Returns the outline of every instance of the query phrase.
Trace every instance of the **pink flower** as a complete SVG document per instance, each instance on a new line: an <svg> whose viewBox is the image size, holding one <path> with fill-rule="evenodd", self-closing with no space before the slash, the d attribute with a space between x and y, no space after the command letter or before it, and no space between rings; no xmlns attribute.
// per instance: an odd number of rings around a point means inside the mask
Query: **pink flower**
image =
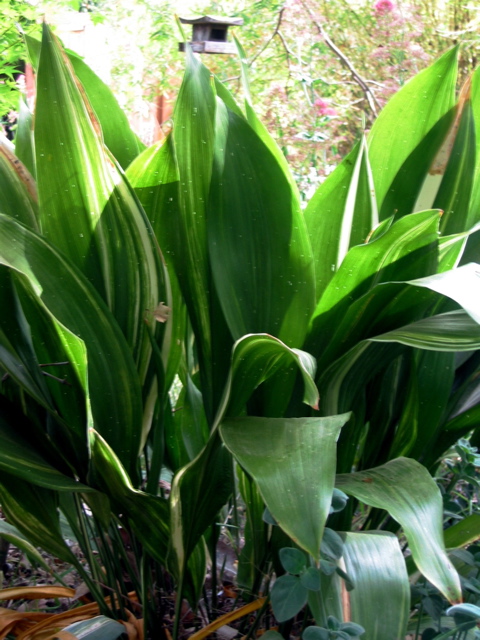
<svg viewBox="0 0 480 640"><path fill-rule="evenodd" d="M395 7L394 3L390 0L377 0L377 1L374 6L374 9L376 13L380 15L384 15L393 11Z"/></svg>
<svg viewBox="0 0 480 640"><path fill-rule="evenodd" d="M329 106L328 102L322 99L316 99L313 106L317 107L317 114L320 116L336 116L337 114L336 110Z"/></svg>

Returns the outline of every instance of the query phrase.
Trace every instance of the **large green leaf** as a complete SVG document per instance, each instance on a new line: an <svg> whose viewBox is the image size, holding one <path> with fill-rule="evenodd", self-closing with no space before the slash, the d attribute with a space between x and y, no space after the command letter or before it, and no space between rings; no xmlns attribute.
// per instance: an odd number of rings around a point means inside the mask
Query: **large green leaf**
<svg viewBox="0 0 480 640"><path fill-rule="evenodd" d="M354 589L348 592L351 620L365 628L365 638L369 640L395 640L405 637L410 611L410 588L403 555L397 537L391 534L373 533L350 533L340 534L344 540L343 557L346 573L354 585Z"/></svg>
<svg viewBox="0 0 480 640"><path fill-rule="evenodd" d="M329 513L336 465L336 442L342 426L348 421L350 414L325 418L303 418L293 419L248 417L223 420L220 427L221 436L227 447L238 461L254 479L266 504L276 521L293 540L318 560L325 523Z"/></svg>
<svg viewBox="0 0 480 640"><path fill-rule="evenodd" d="M15 139L15 154L34 178L36 174L35 160L34 137L33 127L34 123L33 115L22 97L20 100L20 106Z"/></svg>
<svg viewBox="0 0 480 640"><path fill-rule="evenodd" d="M2 519L0 522L0 537L9 542L16 547L26 553L31 562L35 563L44 568L47 572L51 573L51 568L44 559L40 553L31 543L17 528Z"/></svg>
<svg viewBox="0 0 480 640"><path fill-rule="evenodd" d="M214 280L220 303L230 330L235 340L248 333L268 332L289 345L298 347L302 345L314 303L313 259L303 218L289 180L275 157L246 121L231 111L219 100L217 104L215 159L208 219L208 242Z"/></svg>
<svg viewBox="0 0 480 640"><path fill-rule="evenodd" d="M158 210L159 222L163 226L161 239L168 261L172 263L177 275L195 335L201 368L202 388L207 416L210 422L213 413L212 380L212 338L211 279L207 246L207 228L206 209L210 187L214 142L215 101L210 72L198 61L187 46L187 68L175 106L174 117L173 140L180 182L175 185L179 188L169 196L170 206Z"/></svg>
<svg viewBox="0 0 480 640"><path fill-rule="evenodd" d="M294 206L298 206L300 198L298 187L292 174L286 158L284 154L257 115L254 109L250 88L248 60L244 50L238 39L234 35L234 39L241 64L241 74L245 100L244 104L245 108L246 119L251 127L273 155L282 169L292 188L292 197L294 202ZM225 86L221 82L216 81L217 94L224 102L227 107L238 115L242 117L244 116L237 106L232 96Z"/></svg>
<svg viewBox="0 0 480 640"><path fill-rule="evenodd" d="M175 258L175 245L172 249L171 236L174 232L178 216L178 194L180 178L173 148L172 136L170 135L162 141L148 148L133 161L126 172L126 176L134 189L149 220L163 253L168 271L171 290L171 295L167 295L165 303L172 308L163 338L162 355L166 388L171 386L179 364L185 332L186 316L185 307L181 294L175 269L179 262Z"/></svg>
<svg viewBox="0 0 480 640"><path fill-rule="evenodd" d="M372 369L377 371L381 361L373 359L367 340L373 340L384 333L386 328L392 331L405 325L405 321L412 323L419 321L422 317L439 299L437 293L449 298L460 306L478 323L480 316L480 279L477 265L471 264L449 271L402 283L389 282L378 286L350 305L322 357L328 365L322 372L321 388L324 409L333 414L351 409L350 401L358 391L367 381ZM470 337L465 340L465 331L459 327L461 335L457 335L459 345L472 344L472 335L475 339L477 330L474 324L463 318L461 323L469 327ZM346 403L338 402L344 385L350 386ZM441 341L441 327L437 327L437 342ZM448 341L442 340L442 348L449 348ZM383 356L389 358L389 350L383 350ZM363 379L358 377L361 370L365 372ZM452 351L456 348L453 341L450 346ZM370 363L367 367L365 357Z"/></svg>
<svg viewBox="0 0 480 640"><path fill-rule="evenodd" d="M426 469L413 459L398 458L382 466L357 473L337 475L335 486L371 506L387 510L390 515L401 524L409 544L409 548L419 569L427 579L439 589L450 602L457 602L462 600L459 577L446 554L443 538L443 508L441 494L435 482Z"/></svg>
<svg viewBox="0 0 480 640"><path fill-rule="evenodd" d="M7 378L4 382L10 377L42 405L52 409L52 403L46 382L41 373L38 360L33 346L31 332L16 291L13 276L7 268L3 266L0 269L0 299L2 308L9 309L8 313L0 314L0 362Z"/></svg>
<svg viewBox="0 0 480 640"><path fill-rule="evenodd" d="M380 208L388 190L398 172L406 160L436 123L455 105L455 88L457 68L457 49L451 49L432 65L412 78L399 92L392 97L375 122L368 139L370 160L374 179L377 200ZM424 175L419 175L417 170L416 180L418 190L423 182ZM394 213L393 209L389 211L382 211L382 217L388 217Z"/></svg>
<svg viewBox="0 0 480 640"><path fill-rule="evenodd" d="M480 209L480 136L478 133L480 129L480 69L477 69L472 77L471 98L476 135L475 170L474 182L471 195L470 208L471 214L478 220ZM467 250L466 261L477 260L480 237L480 232L478 232L468 241Z"/></svg>
<svg viewBox="0 0 480 640"><path fill-rule="evenodd" d="M444 149L447 161L452 147L445 147L452 125L455 121L456 108L452 107L426 134L418 143L405 160L395 176L386 194L381 207L380 218L384 220L393 215L398 218L411 213L433 208L437 192L445 171L445 162L437 167L436 160Z"/></svg>
<svg viewBox="0 0 480 640"><path fill-rule="evenodd" d="M306 343L306 349L316 355L321 363L329 363L341 345L349 344L353 346L358 339L354 330L355 325L359 322L371 323L366 313L367 301L370 297L374 298L381 293L380 283L405 280L435 273L437 262L439 212L427 211L404 217L390 227L384 234L367 244L354 247L348 252L339 269L330 282L319 302L312 317L310 333ZM386 295L381 305L385 305Z"/></svg>
<svg viewBox="0 0 480 640"><path fill-rule="evenodd" d="M8 521L18 529L33 545L44 549L58 558L75 566L78 564L76 557L64 541L61 533L57 508L58 504L55 492L34 485L2 471L0 475L0 502L4 513Z"/></svg>
<svg viewBox="0 0 480 640"><path fill-rule="evenodd" d="M365 628L367 640L396 640L405 636L410 610L410 588L403 555L396 536L385 532L353 533L339 533L344 542L339 566L346 574L353 588L348 587L336 572L330 576L322 576L322 589L318 592L310 592L308 601L317 625L327 626L328 616L334 616L339 620L353 621Z"/></svg>
<svg viewBox="0 0 480 640"><path fill-rule="evenodd" d="M363 137L352 151L318 189L305 210L305 217L315 260L315 269L317 302L342 262L348 249L353 246L366 242L368 235L378 225L378 215L369 164L367 148Z"/></svg>
<svg viewBox="0 0 480 640"><path fill-rule="evenodd" d="M149 554L161 564L165 565L167 561L167 552L169 541L169 513L168 502L163 498L147 494L134 488L121 462L107 442L94 430L90 430L90 439L92 462L91 480L110 498L114 509L118 515L123 514L127 515L131 526Z"/></svg>
<svg viewBox="0 0 480 640"><path fill-rule="evenodd" d="M8 214L34 230L38 230L38 205L36 188L34 180L26 168L22 163L13 153L3 141L0 141L0 213Z"/></svg>
<svg viewBox="0 0 480 640"><path fill-rule="evenodd" d="M464 547L477 541L480 535L480 514L476 513L473 513L448 528L444 532L444 538L445 546L449 549Z"/></svg>
<svg viewBox="0 0 480 640"><path fill-rule="evenodd" d="M183 571L190 555L201 537L229 496L233 487L232 461L218 434L218 427L226 415L240 415L244 412L246 403L255 389L263 382L271 378L283 369L299 369L305 385L304 401L312 406L316 407L318 400L318 393L313 378L315 371L315 361L309 354L295 349L291 349L277 339L267 335L249 335L237 341L232 351L230 372L226 382L223 396L218 408L211 435L205 447L194 460L177 472L172 483L170 498L171 514L172 550L175 555L179 575ZM278 398L278 403L283 404L284 398Z"/></svg>
<svg viewBox="0 0 480 640"><path fill-rule="evenodd" d="M103 146L100 128L60 47L45 25L37 81L37 99L35 119L35 136L41 231L52 243L67 255L95 286L108 305L122 330L131 349L142 379L145 374L152 346L146 332L152 331L142 317L150 313L149 318L160 301L165 299L163 273L158 252L149 223L131 189Z"/></svg>
<svg viewBox="0 0 480 640"><path fill-rule="evenodd" d="M69 61L77 77L80 81L90 104L93 109L102 129L102 134L105 144L123 169L125 170L141 151L146 148L131 129L126 115L122 110L112 92L108 87L77 54L70 51L67 53ZM38 69L41 46L40 41L26 34L25 37L31 62L35 69Z"/></svg>
<svg viewBox="0 0 480 640"><path fill-rule="evenodd" d="M138 377L130 352L121 331L98 294L80 272L44 239L36 235L7 216L0 216L0 262L23 274L27 278L33 293L57 322L57 329L65 348L70 354L71 365L84 385L84 392L89 395L95 426L108 441L131 474L135 477L141 425L141 395ZM83 343L86 347L88 360L88 390L86 376L86 366ZM58 283L62 283L61 294Z"/></svg>
<svg viewBox="0 0 480 640"><path fill-rule="evenodd" d="M71 491L88 492L90 488L61 472L53 466L36 450L32 447L33 433L29 439L25 438L27 434L20 421L27 422L24 416L16 416L16 422L7 419L11 417L1 406L0 411L0 469L12 475L44 488L59 491ZM45 446L49 444L46 439Z"/></svg>
<svg viewBox="0 0 480 640"><path fill-rule="evenodd" d="M407 456L417 459L423 459L424 454L427 450L431 450L431 444L436 438L450 399L450 394L454 378L455 368L454 364L455 354L437 351L420 350L414 353L410 352L413 362L408 387L408 394L403 404L400 419L397 426L388 458ZM375 466L379 462L374 462L367 466Z"/></svg>
<svg viewBox="0 0 480 640"><path fill-rule="evenodd" d="M443 132L445 138L432 161L413 210L421 210L431 208L438 208L444 211L441 222L441 230L444 234L458 233L469 229L478 219L470 214L469 203L473 184L475 167L475 131L470 94L470 79L462 89L448 130ZM445 118L435 128L439 128ZM425 147L426 139L421 146Z"/></svg>
<svg viewBox="0 0 480 640"><path fill-rule="evenodd" d="M455 352L476 350L480 348L480 324L464 311L460 310L446 313L427 318L370 339L376 342L398 342L409 346L438 351Z"/></svg>

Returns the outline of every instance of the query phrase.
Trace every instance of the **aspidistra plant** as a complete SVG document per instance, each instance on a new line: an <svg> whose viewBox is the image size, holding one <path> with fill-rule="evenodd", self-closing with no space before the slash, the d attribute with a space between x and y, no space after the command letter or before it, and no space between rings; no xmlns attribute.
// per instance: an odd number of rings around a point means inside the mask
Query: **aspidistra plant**
<svg viewBox="0 0 480 640"><path fill-rule="evenodd" d="M17 153L0 146L0 297L0 362L3 372L0 412L0 503L9 520L31 542L76 565L106 613L105 588L119 596L109 615L120 616L131 586L143 603L146 632L154 635L159 623L154 577L159 566L172 575L178 592L174 635L179 633L182 595L196 604L205 578L208 549L214 562L218 514L238 486L247 506L246 543L240 557L239 582L244 591L259 589L258 573L278 552L262 516L265 505L288 542L305 550L313 567L322 568L321 547L335 486L373 509L363 532L352 531L351 508L328 520L344 540L338 573L324 573L320 589L309 596L310 608L320 628L331 618L359 623L373 640L405 636L409 605L408 577L397 537L370 531L388 515L401 525L417 567L452 603L461 600L460 581L444 550L441 496L430 474L439 455L457 438L475 427L479 409L475 400L480 340L480 266L465 263L477 254L479 169L475 124L479 116L477 75L455 100L456 54L452 50L406 85L387 105L372 129L314 195L304 214L285 160L253 110L249 92L243 109L190 51L169 137L144 151L105 86L76 56L66 55L46 25L41 44L28 42L37 77L37 99L33 137L27 116L20 121ZM85 553L86 564L79 563L63 540L57 510L62 511ZM183 389L174 408L168 392L177 374ZM159 481L164 472L173 474L168 497ZM92 553L92 538L100 550L101 568ZM346 594L342 574L354 588Z"/></svg>

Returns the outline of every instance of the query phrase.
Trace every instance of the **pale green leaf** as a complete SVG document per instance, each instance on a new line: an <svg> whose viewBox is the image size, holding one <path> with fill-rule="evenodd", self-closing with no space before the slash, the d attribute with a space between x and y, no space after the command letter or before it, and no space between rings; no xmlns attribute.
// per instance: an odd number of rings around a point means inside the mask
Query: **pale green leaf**
<svg viewBox="0 0 480 640"><path fill-rule="evenodd" d="M356 473L337 475L336 486L351 495L371 506L387 510L390 515L401 524L413 557L419 569L428 580L437 587L450 602L457 602L461 600L461 589L458 575L446 554L443 538L443 508L441 494L435 482L426 469L415 460L406 458L398 458L379 467Z"/></svg>
<svg viewBox="0 0 480 640"><path fill-rule="evenodd" d="M227 447L238 461L256 481L260 492L269 510L282 529L300 546L315 558L319 559L320 545L326 520L328 516L334 484L336 453L336 443L341 427L349 420L350 414L325 418L282 419L249 417L224 419L220 426L221 435Z"/></svg>
<svg viewBox="0 0 480 640"><path fill-rule="evenodd" d="M351 615L350 619L359 624L365 629L365 637L369 640L394 640L405 637L410 611L410 588L403 555L397 537L391 534L370 532L368 533L347 533L341 534L345 541L343 558L346 573L355 585L348 593Z"/></svg>

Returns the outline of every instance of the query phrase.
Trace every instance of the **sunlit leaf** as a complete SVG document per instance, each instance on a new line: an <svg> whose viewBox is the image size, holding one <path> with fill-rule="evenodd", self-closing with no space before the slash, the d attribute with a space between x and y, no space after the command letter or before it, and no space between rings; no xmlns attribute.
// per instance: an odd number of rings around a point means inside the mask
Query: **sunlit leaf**
<svg viewBox="0 0 480 640"><path fill-rule="evenodd" d="M432 65L415 76L392 98L376 120L368 139L370 160L374 177L377 200L381 208L388 190L399 170L410 155L422 141L424 137L440 119L455 105L455 88L457 69L457 49L451 49ZM416 170L417 189L420 189L424 176L419 174ZM394 208L388 211L382 211L382 219L393 214ZM415 188L410 184L410 189Z"/></svg>

